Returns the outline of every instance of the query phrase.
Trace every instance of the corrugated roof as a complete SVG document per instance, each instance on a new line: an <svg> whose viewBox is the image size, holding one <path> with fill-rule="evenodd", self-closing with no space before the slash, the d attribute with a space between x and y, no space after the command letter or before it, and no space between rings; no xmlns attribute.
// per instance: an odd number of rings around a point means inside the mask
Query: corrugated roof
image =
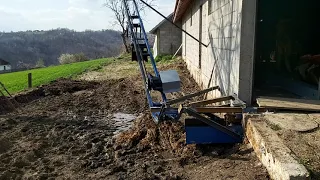
<svg viewBox="0 0 320 180"><path fill-rule="evenodd" d="M156 34L157 29L168 20L164 19L151 30L150 31L149 33L154 34ZM169 19L172 20L173 16L173 13L172 13L166 17Z"/></svg>
<svg viewBox="0 0 320 180"><path fill-rule="evenodd" d="M10 63L0 58L0 65L9 65Z"/></svg>
<svg viewBox="0 0 320 180"><path fill-rule="evenodd" d="M188 7L192 0L176 0L175 8L174 12L174 16L173 21L176 22L180 20L186 11Z"/></svg>

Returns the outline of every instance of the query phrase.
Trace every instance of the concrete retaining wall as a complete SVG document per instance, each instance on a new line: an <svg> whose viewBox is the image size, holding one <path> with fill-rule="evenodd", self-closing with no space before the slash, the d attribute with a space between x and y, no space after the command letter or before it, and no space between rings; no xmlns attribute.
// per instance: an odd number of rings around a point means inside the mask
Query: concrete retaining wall
<svg viewBox="0 0 320 180"><path fill-rule="evenodd" d="M310 174L304 166L298 162L297 158L292 152L282 141L278 136L267 124L260 115L250 116L252 115L247 115L244 119L246 127L246 135L255 152L262 163L266 167L271 178L277 180L305 180L310 179Z"/></svg>

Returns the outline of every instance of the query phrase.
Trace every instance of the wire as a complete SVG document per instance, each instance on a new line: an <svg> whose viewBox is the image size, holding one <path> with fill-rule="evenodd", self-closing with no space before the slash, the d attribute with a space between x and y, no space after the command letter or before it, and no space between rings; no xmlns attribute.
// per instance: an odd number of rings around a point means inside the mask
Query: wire
<svg viewBox="0 0 320 180"><path fill-rule="evenodd" d="M190 34L186 31L184 30L176 24L169 19L154 8L144 1L142 0L140 0L141 2L154 11L168 21L179 29L183 32L185 33L192 38L203 45L203 46L207 47L209 46L205 44Z"/></svg>

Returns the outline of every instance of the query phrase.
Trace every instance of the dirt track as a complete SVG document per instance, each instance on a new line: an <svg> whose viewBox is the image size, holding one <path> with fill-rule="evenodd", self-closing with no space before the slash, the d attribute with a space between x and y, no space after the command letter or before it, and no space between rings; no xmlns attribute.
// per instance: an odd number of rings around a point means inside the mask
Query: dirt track
<svg viewBox="0 0 320 180"><path fill-rule="evenodd" d="M19 110L8 113L3 113L0 117L0 179L268 179L267 173L255 156L251 149L246 145L222 146L223 145L206 146L185 145L183 127L181 122L174 123L168 122L156 126L150 118L141 81L137 71L137 75L118 79L107 79L99 82L62 79L38 89L37 93L32 92L15 98L21 103ZM185 93L198 89L185 67L181 62L175 65L169 65L170 69L178 69L182 79L183 89ZM118 134L115 138L114 133L120 129L125 129L128 123L122 125L115 122L115 113L126 113L138 116L131 130Z"/></svg>

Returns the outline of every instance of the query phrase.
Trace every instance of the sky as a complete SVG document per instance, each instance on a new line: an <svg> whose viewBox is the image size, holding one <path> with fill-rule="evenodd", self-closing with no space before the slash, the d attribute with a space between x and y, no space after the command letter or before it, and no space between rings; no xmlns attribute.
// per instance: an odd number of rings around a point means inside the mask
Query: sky
<svg viewBox="0 0 320 180"><path fill-rule="evenodd" d="M106 0L0 0L0 31L10 32L11 31L40 30L46 30L60 28L67 28L82 31L90 29L93 30L110 29L119 30L119 27L115 26L112 12L105 7L102 7ZM146 31L150 30L163 19L161 16L150 10L146 10L143 16ZM154 3L157 10L165 15L169 15L174 10L175 0L156 0Z"/></svg>

